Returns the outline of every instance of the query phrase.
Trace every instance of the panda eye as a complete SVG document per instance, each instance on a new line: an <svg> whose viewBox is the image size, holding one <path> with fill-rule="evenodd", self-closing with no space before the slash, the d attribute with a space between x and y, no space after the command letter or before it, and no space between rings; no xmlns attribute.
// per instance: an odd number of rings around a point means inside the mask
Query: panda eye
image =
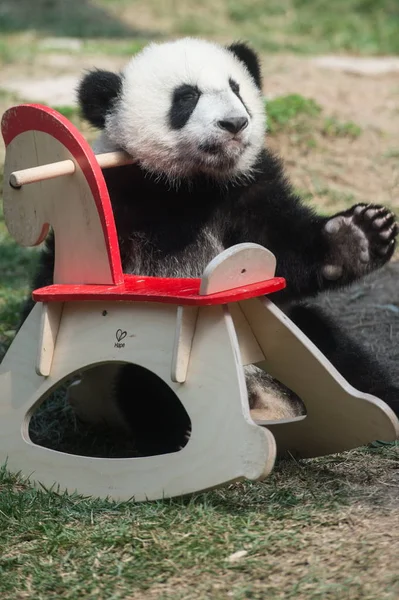
<svg viewBox="0 0 399 600"><path fill-rule="evenodd" d="M238 83L232 79L229 79L229 84L231 89L235 94L239 94L240 90L240 87Z"/></svg>
<svg viewBox="0 0 399 600"><path fill-rule="evenodd" d="M195 86L183 84L173 91L172 101L169 113L169 120L171 128L176 130L181 129L186 125L198 102L201 93L199 89Z"/></svg>
<svg viewBox="0 0 399 600"><path fill-rule="evenodd" d="M178 101L182 102L189 101L196 99L198 96L199 95L193 92L188 92L178 97Z"/></svg>
<svg viewBox="0 0 399 600"><path fill-rule="evenodd" d="M183 103L186 102L196 100L199 98L200 94L199 89L193 86L185 85L177 89L174 94L174 98L175 102Z"/></svg>

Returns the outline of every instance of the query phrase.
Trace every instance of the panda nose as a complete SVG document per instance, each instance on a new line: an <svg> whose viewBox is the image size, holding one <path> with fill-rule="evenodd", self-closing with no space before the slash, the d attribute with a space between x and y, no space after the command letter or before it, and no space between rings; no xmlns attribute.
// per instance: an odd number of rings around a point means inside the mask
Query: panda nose
<svg viewBox="0 0 399 600"><path fill-rule="evenodd" d="M230 117L232 118L227 118L223 120L218 121L218 126L222 129L226 130L232 134L236 134L243 130L248 124L248 119L245 117Z"/></svg>

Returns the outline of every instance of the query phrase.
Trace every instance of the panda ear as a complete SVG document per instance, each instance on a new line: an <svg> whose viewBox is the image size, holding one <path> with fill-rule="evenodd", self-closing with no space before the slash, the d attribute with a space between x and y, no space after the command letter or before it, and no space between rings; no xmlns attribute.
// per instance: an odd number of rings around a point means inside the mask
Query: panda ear
<svg viewBox="0 0 399 600"><path fill-rule="evenodd" d="M261 68L259 58L255 52L246 44L241 42L236 42L226 48L237 57L247 68L254 80L258 88L261 89L262 85Z"/></svg>
<svg viewBox="0 0 399 600"><path fill-rule="evenodd" d="M122 76L118 74L102 70L93 70L86 74L80 83L77 91L78 97L78 101L83 117L96 127L100 128L104 128L106 115L112 108L121 92L122 86Z"/></svg>

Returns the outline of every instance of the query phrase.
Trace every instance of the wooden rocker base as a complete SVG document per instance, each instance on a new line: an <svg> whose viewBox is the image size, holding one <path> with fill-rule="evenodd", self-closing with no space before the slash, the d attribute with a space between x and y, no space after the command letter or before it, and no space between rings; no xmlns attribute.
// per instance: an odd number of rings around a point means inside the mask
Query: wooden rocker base
<svg viewBox="0 0 399 600"><path fill-rule="evenodd" d="M244 478L255 480L264 478L273 468L276 452L275 437L279 451L289 450L307 457L342 451L379 439L394 440L399 436L398 420L384 402L355 390L344 380L314 346L273 303L264 298L256 298L235 304L199 308L185 383L171 382L171 358L176 327L177 308L170 305L149 303L76 302L64 305L49 377L35 373L35 359L43 306L37 304L15 339L0 368L0 387L2 394L0 421L0 461L8 460L8 468L28 475L47 486L57 483L63 489L96 496L141 500L176 496L207 489ZM32 444L28 436L29 420L34 410L60 382L92 365L132 362L148 368L168 383L180 399L192 422L192 435L186 447L176 453L145 458L112 459L84 457L62 453ZM295 391L306 403L308 416L273 423L257 418L259 426L251 419L242 364L255 362ZM119 329L125 332L124 343L118 345L114 336Z"/></svg>
<svg viewBox="0 0 399 600"><path fill-rule="evenodd" d="M188 378L186 384L170 383L187 411L192 423L192 434L186 447L178 453L145 458L104 459L69 455L35 445L30 440L28 434L29 419L34 409L51 391L55 385L86 366L112 361L137 363L150 369L166 381L170 381L170 359L176 324L176 307L161 304L89 303L68 303L64 308L50 375L46 378L35 373L35 356L42 306L36 305L7 353L0 370L0 387L2 394L0 421L0 462L8 461L8 469L19 471L48 486L57 482L62 489L97 496L141 500L175 496L206 489L243 478L258 479L265 477L273 467L276 451L273 434L257 426L250 419L244 375L236 359L239 350L232 319L225 306L206 307L201 310L192 347ZM124 348L115 347L115 332L122 327L127 333Z"/></svg>

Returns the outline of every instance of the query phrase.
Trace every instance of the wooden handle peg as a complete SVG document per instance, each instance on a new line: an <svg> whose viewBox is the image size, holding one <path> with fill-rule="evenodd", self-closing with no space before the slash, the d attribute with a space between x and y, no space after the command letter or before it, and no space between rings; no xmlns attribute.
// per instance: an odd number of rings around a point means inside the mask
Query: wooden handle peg
<svg viewBox="0 0 399 600"><path fill-rule="evenodd" d="M66 175L72 175L75 171L75 164L73 160L66 160L25 169L12 172L9 180L11 187L17 189L24 185L55 178ZM117 151L96 155L97 161L102 169L121 166L134 163L134 159L126 153L122 151Z"/></svg>

